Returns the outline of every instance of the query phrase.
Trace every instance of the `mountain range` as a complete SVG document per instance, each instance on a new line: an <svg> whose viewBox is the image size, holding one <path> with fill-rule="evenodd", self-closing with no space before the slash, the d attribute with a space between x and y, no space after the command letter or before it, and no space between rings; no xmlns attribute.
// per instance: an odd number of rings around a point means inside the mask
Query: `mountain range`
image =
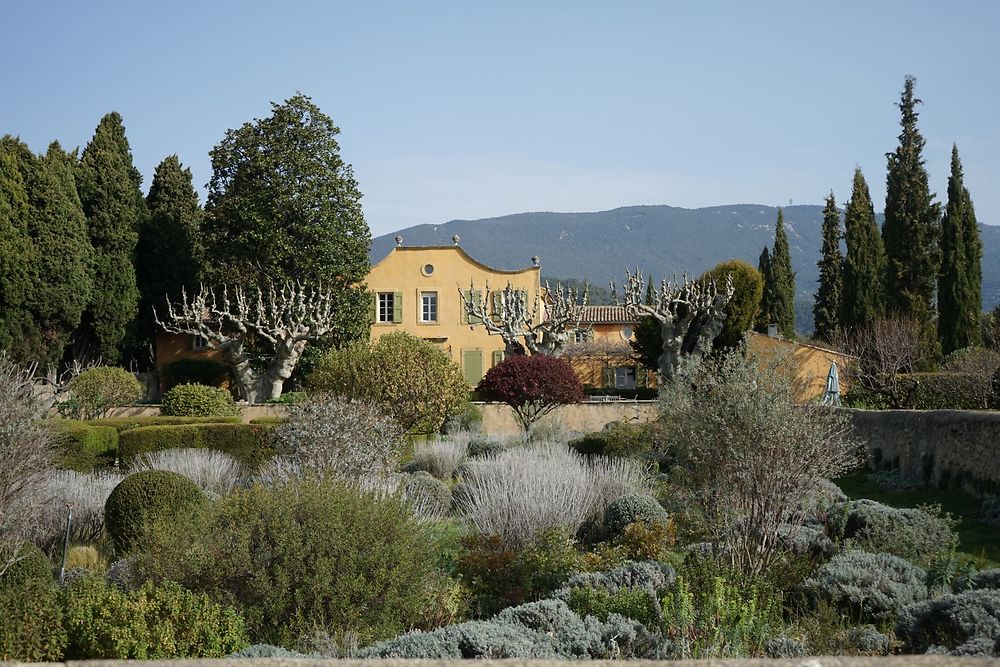
<svg viewBox="0 0 1000 667"><path fill-rule="evenodd" d="M695 277L721 261L735 257L756 266L763 246L772 246L778 208L760 205L730 205L691 209L662 205L623 207L601 212L567 213L540 212L515 214L476 220L454 220L438 225L423 224L373 238L369 255L374 264L389 253L398 234L406 246L451 245L453 235L459 235L462 248L477 260L499 269L516 269L531 266L533 255L540 258L543 277L551 279L579 279L604 287L612 280L621 285L627 267L653 275L654 279L687 273ZM783 206L796 282L797 329L806 334L812 329L811 304L817 284L821 241L822 205ZM983 306L988 310L1000 303L1000 226L980 225L983 247Z"/></svg>

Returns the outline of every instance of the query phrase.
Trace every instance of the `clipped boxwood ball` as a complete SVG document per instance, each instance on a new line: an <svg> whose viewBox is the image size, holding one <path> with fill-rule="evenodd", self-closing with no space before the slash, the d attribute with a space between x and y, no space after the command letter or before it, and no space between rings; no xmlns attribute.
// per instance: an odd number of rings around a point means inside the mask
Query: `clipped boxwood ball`
<svg viewBox="0 0 1000 667"><path fill-rule="evenodd" d="M41 549L31 543L24 543L19 547L15 562L0 575L0 590L9 590L21 588L30 582L52 583L53 578L52 564L49 559Z"/></svg>
<svg viewBox="0 0 1000 667"><path fill-rule="evenodd" d="M667 512L651 495L625 495L611 502L607 507L604 514L604 524L607 530L615 536L620 535L629 524L639 522L653 523L666 522L669 518Z"/></svg>
<svg viewBox="0 0 1000 667"><path fill-rule="evenodd" d="M105 504L105 527L113 540L118 554L125 554L138 547L146 529L159 521L170 521L196 512L207 504L207 499L198 486L187 478L177 473L158 470L146 470L128 476L112 491Z"/></svg>
<svg viewBox="0 0 1000 667"><path fill-rule="evenodd" d="M169 416L192 417L216 417L235 416L238 411L231 394L226 389L197 384L179 384L166 392L162 397L161 414Z"/></svg>

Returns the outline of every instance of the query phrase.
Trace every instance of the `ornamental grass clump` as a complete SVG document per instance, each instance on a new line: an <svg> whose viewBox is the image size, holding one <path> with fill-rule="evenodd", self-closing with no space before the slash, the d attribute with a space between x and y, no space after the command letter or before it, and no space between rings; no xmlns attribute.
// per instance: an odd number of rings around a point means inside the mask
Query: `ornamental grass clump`
<svg viewBox="0 0 1000 667"><path fill-rule="evenodd" d="M441 480L449 479L465 461L468 455L466 443L449 438L447 439L436 439L417 446L408 465L416 470L424 471Z"/></svg>
<svg viewBox="0 0 1000 667"><path fill-rule="evenodd" d="M65 538L67 506L72 506L72 516L70 540L74 544L89 544L94 542L103 534L105 504L112 491L125 478L120 474L113 472L105 472L85 474L70 470L50 470L44 477L44 481L36 493L36 499L32 505L30 539L47 551L61 545Z"/></svg>
<svg viewBox="0 0 1000 667"><path fill-rule="evenodd" d="M161 470L177 473L191 480L204 491L216 494L225 494L241 483L243 476L243 468L237 460L224 452L201 448L183 448L163 450L139 456L132 464L132 471L137 472L141 470Z"/></svg>
<svg viewBox="0 0 1000 667"><path fill-rule="evenodd" d="M470 460L464 467L462 493L455 498L459 513L483 535L498 535L506 545L514 547L528 545L542 532L554 528L564 528L574 535L586 521L598 518L606 505L621 496L644 491L648 487L644 472L636 463L624 459L588 458L570 449L565 444L551 443L512 448L492 457Z"/></svg>

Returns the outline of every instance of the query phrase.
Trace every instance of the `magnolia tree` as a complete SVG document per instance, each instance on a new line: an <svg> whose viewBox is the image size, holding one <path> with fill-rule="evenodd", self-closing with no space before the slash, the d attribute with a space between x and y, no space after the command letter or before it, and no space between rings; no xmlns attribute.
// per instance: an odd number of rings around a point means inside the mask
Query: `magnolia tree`
<svg viewBox="0 0 1000 667"><path fill-rule="evenodd" d="M685 276L682 282L662 280L659 287L647 284L641 272L630 273L626 268L626 281L623 287L624 305L632 317L638 318L648 315L656 319L660 325L662 340L662 352L658 360L660 379L669 379L675 375L683 355L704 355L711 352L713 341L722 330L726 316L725 309L734 292L732 277L727 277L725 286L720 290L712 277L701 281L691 281ZM618 296L614 283L611 290Z"/></svg>
<svg viewBox="0 0 1000 667"><path fill-rule="evenodd" d="M470 324L484 326L489 334L501 336L505 343L507 356L523 355L526 349L530 354L560 355L566 342L568 331L578 326L589 298L586 288L581 294L578 290L563 287L559 283L553 291L546 282L547 301L543 312L538 299L529 307L527 293L514 287L509 282L502 291L491 290L487 281L484 291L478 291L472 282L468 291L459 289L465 315ZM491 312L487 304L492 304Z"/></svg>
<svg viewBox="0 0 1000 667"><path fill-rule="evenodd" d="M509 357L489 370L475 389L484 401L505 403L511 407L517 420L526 433L530 433L533 426L539 419L561 405L581 402L583 395L583 386L568 362L562 359L540 354L531 356L519 355Z"/></svg>
<svg viewBox="0 0 1000 667"><path fill-rule="evenodd" d="M266 289L245 290L241 287L214 289L203 286L190 300L184 291L180 304L168 303L166 316L162 321L154 309L154 317L158 325L168 332L203 337L209 348L223 351L242 397L251 402L280 398L284 381L291 376L307 344L333 331L336 308L333 292L319 287L307 287L297 283L286 283L279 288L272 285ZM248 347L253 337L263 338L274 350L263 372L254 368Z"/></svg>

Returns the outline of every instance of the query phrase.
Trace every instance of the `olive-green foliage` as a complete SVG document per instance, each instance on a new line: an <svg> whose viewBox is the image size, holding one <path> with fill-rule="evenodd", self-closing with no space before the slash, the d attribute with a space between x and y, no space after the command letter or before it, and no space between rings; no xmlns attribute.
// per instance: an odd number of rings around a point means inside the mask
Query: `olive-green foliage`
<svg viewBox="0 0 1000 667"><path fill-rule="evenodd" d="M819 282L813 309L815 328L815 336L821 340L830 341L839 327L843 284L843 259L840 249L841 232L840 227L840 216L832 190L826 200L823 213L821 258L818 263L819 273Z"/></svg>
<svg viewBox="0 0 1000 667"><path fill-rule="evenodd" d="M585 587L574 587L570 591L567 603L570 609L582 617L593 616L605 622L612 612L637 621L649 628L655 628L658 622L656 605L645 590L634 588L623 588L614 593L601 588Z"/></svg>
<svg viewBox="0 0 1000 667"><path fill-rule="evenodd" d="M69 383L69 389L77 403L81 419L93 419L103 416L110 408L134 404L143 398L145 391L143 386L133 374L121 368L113 367L99 367L83 371Z"/></svg>
<svg viewBox="0 0 1000 667"><path fill-rule="evenodd" d="M659 457L667 448L664 440L662 430L656 422L629 423L616 421L607 423L601 431L587 434L569 443L569 445L581 453L588 455L600 455L643 459Z"/></svg>
<svg viewBox="0 0 1000 667"><path fill-rule="evenodd" d="M272 103L272 114L227 131L225 136L210 152L213 171L208 191L203 232L207 266L212 283L254 285L275 281L294 280L333 291L336 305L334 335L323 346L367 339L371 318L371 295L363 287L369 268L370 231L364 218L358 188L350 165L342 159L336 138L340 129L305 95L297 94L280 104Z"/></svg>
<svg viewBox="0 0 1000 667"><path fill-rule="evenodd" d="M162 319L167 303L179 302L184 289L189 295L197 291L202 277L203 254L200 233L202 215L190 169L183 168L176 154L165 158L156 168L146 202L150 214L139 227L136 254L136 276L140 297L138 325L140 336L151 341L156 333L153 308ZM198 375L171 380L168 372L167 386L192 381L215 386L219 381L211 381L211 374L205 381ZM182 360L167 366L192 362L187 369L200 362L214 364L206 360Z"/></svg>
<svg viewBox="0 0 1000 667"><path fill-rule="evenodd" d="M954 530L955 520L935 506L925 506L921 508L895 508L867 499L849 501L843 509L835 508L829 513L834 520L832 527L837 536L847 541L851 548L865 551L891 554L923 566L929 565L935 558L948 553L957 542L957 536Z"/></svg>
<svg viewBox="0 0 1000 667"><path fill-rule="evenodd" d="M37 547L28 543L24 543L19 546L15 562L0 573L0 591L22 587L31 582L51 583L53 578L52 565L47 556ZM8 557L5 552L2 557Z"/></svg>
<svg viewBox="0 0 1000 667"><path fill-rule="evenodd" d="M74 343L81 353L78 358L103 358L105 362L114 363L119 360L121 346L129 326L137 315L139 295L132 261L137 241L137 230L147 214L140 188L141 175L134 165L121 117L116 111L102 117L93 137L82 153L76 173L77 190L88 224L93 252L93 290Z"/></svg>
<svg viewBox="0 0 1000 667"><path fill-rule="evenodd" d="M191 424L145 426L123 431L119 437L119 458L124 462L131 461L135 456L165 449L180 448L207 448L222 451L235 457L248 467L256 467L275 454L273 439L274 424L201 423Z"/></svg>
<svg viewBox="0 0 1000 667"><path fill-rule="evenodd" d="M448 486L442 481L436 478L429 473L422 470L407 476L404 487L406 497L425 513L432 516L445 516L449 513L452 502L452 494Z"/></svg>
<svg viewBox="0 0 1000 667"><path fill-rule="evenodd" d="M707 585L695 589L683 576L678 576L673 588L667 593L662 602L665 634L672 642L671 657L683 659L717 657L736 657L762 654L766 643L781 626L782 595L767 588L752 588L748 590L743 586L719 576L713 577Z"/></svg>
<svg viewBox="0 0 1000 667"><path fill-rule="evenodd" d="M97 468L113 466L117 453L118 445L118 431L111 426L97 425L93 422L87 422L65 419L51 419L44 423L53 431L60 448L60 454L55 461L59 467L84 472L89 472Z"/></svg>
<svg viewBox="0 0 1000 667"><path fill-rule="evenodd" d="M67 635L63 625L63 611L58 590L50 582L30 581L21 586L0 589L0 661L51 662L62 660L67 642Z"/></svg>
<svg viewBox="0 0 1000 667"><path fill-rule="evenodd" d="M224 364L208 359L180 359L165 365L160 371L167 390L181 384L198 384L213 387L221 386L228 374L228 369Z"/></svg>
<svg viewBox="0 0 1000 667"><path fill-rule="evenodd" d="M655 523L666 523L669 518L666 511L654 497L646 495L627 495L612 501L604 511L604 528L612 535L616 537L621 536L628 525L636 522Z"/></svg>
<svg viewBox="0 0 1000 667"><path fill-rule="evenodd" d="M162 397L161 412L164 416L205 417L230 416L235 415L238 411L231 394L226 390L219 387L196 384L179 384L167 391Z"/></svg>
<svg viewBox="0 0 1000 667"><path fill-rule="evenodd" d="M336 639L353 632L363 644L388 637L414 627L420 627L426 599L438 578L435 566L435 541L429 537L428 527L415 518L405 504L394 498L362 492L354 485L340 481L311 479L238 490L215 501L208 510L172 531L157 531L139 561L140 571L155 580L168 579L221 600L231 600L241 607L253 640L291 647L305 633L323 629Z"/></svg>
<svg viewBox="0 0 1000 667"><path fill-rule="evenodd" d="M956 410L982 410L991 409L991 389L989 385L989 378L978 374L964 373L940 372L938 373L923 373L901 374L898 381L901 388L901 394L905 396L902 407L906 409L927 410L949 409Z"/></svg>
<svg viewBox="0 0 1000 667"><path fill-rule="evenodd" d="M105 526L114 543L116 551L121 554L126 554L140 548L150 529L159 528L158 524L176 521L185 515L198 510L207 503L207 499L196 484L184 476L171 472L156 470L144 470L128 476L112 491L105 504Z"/></svg>
<svg viewBox="0 0 1000 667"><path fill-rule="evenodd" d="M914 96L915 77L907 76L898 106L901 113L901 131L897 148L887 155L888 165L885 212L882 233L887 261L886 286L887 311L902 317L915 319L919 323L925 345L923 359L932 363L939 360L940 347L934 322L936 281L941 259L939 243L940 207L929 187L929 180L922 153L926 142L917 128L917 100Z"/></svg>
<svg viewBox="0 0 1000 667"><path fill-rule="evenodd" d="M720 288L726 285L727 280L731 278L734 290L731 298L724 309L726 316L722 330L712 344L719 347L736 347L742 343L745 333L753 328L753 324L759 312L763 290L763 277L757 269L742 260L732 259L718 264L699 279L713 278Z"/></svg>
<svg viewBox="0 0 1000 667"><path fill-rule="evenodd" d="M125 591L96 577L84 577L70 582L63 594L65 609L65 626L68 636L67 659L119 659L221 658L249 644L244 622L235 609L212 602L207 596L186 591L172 581L160 584L146 583L136 591Z"/></svg>
<svg viewBox="0 0 1000 667"><path fill-rule="evenodd" d="M469 389L461 370L447 355L432 344L408 333L395 332L384 335L372 344L359 344L328 353L319 363L308 380L310 389L383 403L407 433L431 433L439 430L447 417L458 412L466 403Z"/></svg>
<svg viewBox="0 0 1000 667"><path fill-rule="evenodd" d="M886 258L882 239L876 220L868 186L860 169L856 167L854 175L852 194L845 211L845 240L847 252L844 262L843 277L843 293L840 316L840 328L847 330L864 325L885 316L885 276Z"/></svg>

